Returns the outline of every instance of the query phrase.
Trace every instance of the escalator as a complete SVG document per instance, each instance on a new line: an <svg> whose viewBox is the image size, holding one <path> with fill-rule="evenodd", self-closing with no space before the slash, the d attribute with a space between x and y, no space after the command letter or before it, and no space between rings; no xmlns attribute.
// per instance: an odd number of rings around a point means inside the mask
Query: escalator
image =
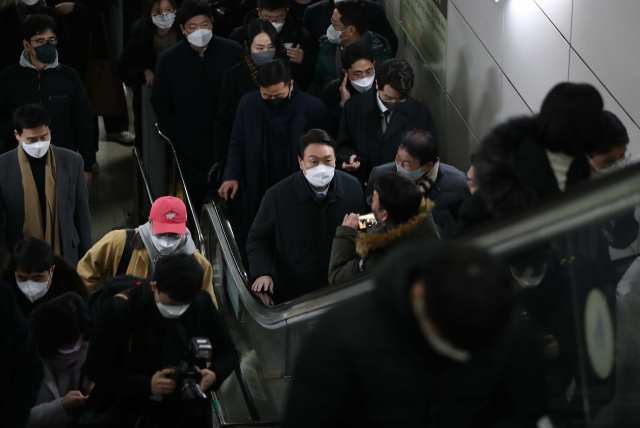
<svg viewBox="0 0 640 428"><path fill-rule="evenodd" d="M627 236L623 248L606 240L619 231L616 227L622 217L636 224L640 205L640 164L591 183L587 183L557 198L460 238L459 242L483 248L508 260L544 248L544 257L557 257L566 281L559 285L566 291L565 314L550 314L567 321L553 336L544 330L544 337L552 336L561 356L552 355L545 364L551 368L544 373L556 390L550 393L549 417L555 426L619 426L640 424L640 412L635 410L640 391L640 266L636 261L639 250L638 228L623 231ZM235 372L214 396L214 406L221 426L276 426L281 422L297 351L319 317L335 305L373 290L373 274L366 274L348 283L331 286L274 306L266 306L250 289L251 284L232 225L231 212L215 195L202 207L199 224L195 224L197 246L213 265L214 288L219 308L241 356L241 361ZM165 137L173 155L178 177L183 181L178 157L169 140ZM522 314L534 325L541 325L534 310ZM601 260L602 253L592 251L595 244L607 250L607 261ZM196 214L185 185L185 201L189 211ZM546 319L544 329L552 329L559 327ZM531 291L525 287L519 296L528 296ZM546 262L546 278L552 274Z"/></svg>

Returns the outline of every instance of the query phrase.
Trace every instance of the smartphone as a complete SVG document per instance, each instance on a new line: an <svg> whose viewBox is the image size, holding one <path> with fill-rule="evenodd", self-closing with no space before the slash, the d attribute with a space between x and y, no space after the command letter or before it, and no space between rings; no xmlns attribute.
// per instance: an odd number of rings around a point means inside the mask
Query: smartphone
<svg viewBox="0 0 640 428"><path fill-rule="evenodd" d="M378 223L377 222L373 213L372 213L361 216L359 216L359 228L360 230L364 230L372 227L376 225Z"/></svg>

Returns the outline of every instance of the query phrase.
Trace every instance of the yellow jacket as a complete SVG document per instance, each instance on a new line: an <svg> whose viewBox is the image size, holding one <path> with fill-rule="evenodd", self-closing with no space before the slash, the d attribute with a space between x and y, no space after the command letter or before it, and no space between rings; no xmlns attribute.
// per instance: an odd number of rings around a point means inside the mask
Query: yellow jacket
<svg viewBox="0 0 640 428"><path fill-rule="evenodd" d="M126 244L126 229L111 231L92 247L79 262L77 268L78 273L89 290L93 292L97 289L102 276L106 274L108 278L112 278L118 267ZM141 278L147 278L149 270L149 255L136 229L136 233L131 243L133 250L126 274ZM194 254L204 271L204 276L202 289L209 292L216 307L218 306L213 289L212 278L212 268L209 262L197 249Z"/></svg>

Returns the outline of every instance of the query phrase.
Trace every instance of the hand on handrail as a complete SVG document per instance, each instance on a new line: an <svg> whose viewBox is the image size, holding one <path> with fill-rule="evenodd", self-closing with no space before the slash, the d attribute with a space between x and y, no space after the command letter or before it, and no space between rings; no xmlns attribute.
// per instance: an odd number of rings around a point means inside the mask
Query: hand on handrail
<svg viewBox="0 0 640 428"><path fill-rule="evenodd" d="M231 180L223 183L218 192L219 196L225 200L228 200L230 192L230 199L234 199L235 196L239 188L239 183L235 180Z"/></svg>
<svg viewBox="0 0 640 428"><path fill-rule="evenodd" d="M267 292L273 294L273 288L274 284L272 279L269 275L265 275L257 278L251 288L254 292L258 293L262 291Z"/></svg>

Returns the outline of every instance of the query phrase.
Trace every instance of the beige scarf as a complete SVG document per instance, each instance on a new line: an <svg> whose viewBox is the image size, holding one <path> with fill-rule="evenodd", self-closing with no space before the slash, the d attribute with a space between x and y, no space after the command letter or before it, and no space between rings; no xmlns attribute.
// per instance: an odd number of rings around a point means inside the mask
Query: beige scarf
<svg viewBox="0 0 640 428"><path fill-rule="evenodd" d="M54 155L51 146L46 154L45 175L45 188L46 202L47 206L45 210L46 219L43 219L37 189L27 156L23 149L19 146L18 151L19 164L22 176L22 182L24 193L25 201L24 205L25 219L23 227L23 236L41 239L50 245L56 255L62 255L61 248L61 237L57 201L56 176L56 164Z"/></svg>

